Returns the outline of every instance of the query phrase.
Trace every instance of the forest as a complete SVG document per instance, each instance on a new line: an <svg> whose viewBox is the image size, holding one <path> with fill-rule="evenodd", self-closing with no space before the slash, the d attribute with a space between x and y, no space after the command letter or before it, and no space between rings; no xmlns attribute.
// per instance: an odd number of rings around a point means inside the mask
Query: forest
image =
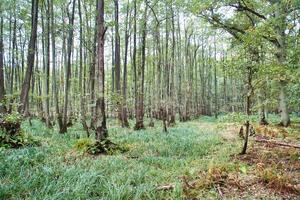
<svg viewBox="0 0 300 200"><path fill-rule="evenodd" d="M300 191L300 0L0 0L0 199L106 199L111 200L154 199L299 199Z"/></svg>

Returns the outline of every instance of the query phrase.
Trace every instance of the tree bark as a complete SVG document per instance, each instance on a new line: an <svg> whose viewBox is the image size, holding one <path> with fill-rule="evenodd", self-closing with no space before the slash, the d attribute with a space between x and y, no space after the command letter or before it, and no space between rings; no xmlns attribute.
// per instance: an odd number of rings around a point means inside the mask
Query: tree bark
<svg viewBox="0 0 300 200"><path fill-rule="evenodd" d="M98 92L97 97L96 103L96 107L94 119L95 127L96 127L95 138L99 141L107 138L108 137L108 133L106 125L105 105L104 92L104 82L105 78L104 69L104 45L106 28L104 24L104 0L98 0L97 13L98 37L97 35L98 46L97 49L98 57L98 61L96 70L96 74L97 82L96 87Z"/></svg>
<svg viewBox="0 0 300 200"><path fill-rule="evenodd" d="M49 83L50 75L50 2L51 1L47 0L47 8L45 8L46 10L46 19L47 17L46 24L46 53L45 57L46 60L45 65L46 63L45 70L45 93L46 97L45 104L45 113L46 125L47 127L51 127L50 114L49 101L50 97L49 93L49 89L50 81Z"/></svg>
<svg viewBox="0 0 300 200"><path fill-rule="evenodd" d="M0 32L0 113L4 113L6 112L5 101L5 91L4 74L3 57L4 53L3 40L3 16L1 17ZM2 14L2 11L1 12Z"/></svg>
<svg viewBox="0 0 300 200"><path fill-rule="evenodd" d="M144 114L144 85L145 65L146 57L145 52L146 54L146 49L147 23L147 16L148 6L146 5L145 8L143 21L142 28L142 32L141 51L142 51L141 55L142 55L140 68L138 71L140 80L138 89L139 89L137 97L138 97L138 103L137 108L136 119L135 130L145 129L143 120ZM146 4L146 0L145 3Z"/></svg>
<svg viewBox="0 0 300 200"><path fill-rule="evenodd" d="M117 100L118 118L121 122L122 124L122 109L121 96L121 92L120 67L121 69L120 62L120 44L119 25L119 0L114 0L115 8L115 84L117 95L118 95Z"/></svg>
<svg viewBox="0 0 300 200"><path fill-rule="evenodd" d="M129 23L129 0L128 0L127 5L126 17L125 28L125 44L124 59L123 78L122 98L122 127L129 127L129 125L127 113L127 63L128 47L129 41L128 26L130 26Z"/></svg>
<svg viewBox="0 0 300 200"><path fill-rule="evenodd" d="M28 96L30 87L30 83L34 66L34 60L36 45L37 32L38 14L38 0L32 0L32 8L31 12L32 14L31 31L31 35L28 48L27 64L27 68L24 80L22 87L20 98L20 105L18 109L19 113L24 113L26 106L27 103L28 105Z"/></svg>
<svg viewBox="0 0 300 200"><path fill-rule="evenodd" d="M172 17L172 58L171 73L170 90L170 100L171 98L170 107L170 116L169 125L174 125L175 123L175 114L176 116L175 107L175 82L174 78L175 74L175 51L176 47L175 38L175 15L173 7L173 0L172 3L171 7Z"/></svg>
<svg viewBox="0 0 300 200"><path fill-rule="evenodd" d="M73 3L71 16L69 16L69 24L70 26L68 32L67 52L66 72L65 79L65 83L64 94L65 92L64 100L63 119L62 127L60 129L60 133L65 133L67 132L68 124L68 114L69 94L70 87L71 69L71 59L73 40L73 34L74 30L73 26L74 22L75 6L76 2L77 1L73 0Z"/></svg>
<svg viewBox="0 0 300 200"><path fill-rule="evenodd" d="M138 99L137 82L137 69L136 54L137 49L136 45L137 41L136 34L137 36L137 0L134 0L134 27L133 33L134 31L133 40L133 64L134 82L134 91L135 103L134 101L135 109L135 117L137 118L138 113L138 109L137 107L138 103Z"/></svg>
<svg viewBox="0 0 300 200"><path fill-rule="evenodd" d="M51 4L50 9L51 7L51 36L52 54L52 83L54 99L55 111L58 116L59 114L59 104L58 99L57 82L56 76L57 76L56 72L57 68L56 63L56 42L55 37L56 39L55 28L55 23L54 18L55 18L54 14L53 3L54 0L50 0Z"/></svg>

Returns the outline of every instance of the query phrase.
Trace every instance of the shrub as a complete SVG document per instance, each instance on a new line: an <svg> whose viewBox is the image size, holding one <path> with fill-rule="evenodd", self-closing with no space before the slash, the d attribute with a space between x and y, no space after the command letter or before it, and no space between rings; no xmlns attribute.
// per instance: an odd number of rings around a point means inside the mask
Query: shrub
<svg viewBox="0 0 300 200"><path fill-rule="evenodd" d="M107 154L111 155L113 154L122 153L128 151L128 148L124 146L125 147L116 144L107 139L106 139L99 141L94 141L88 138L84 138L76 141L74 148L79 151L88 153L92 155L103 154Z"/></svg>
<svg viewBox="0 0 300 200"><path fill-rule="evenodd" d="M79 151L86 152L93 143L93 141L91 139L87 138L82 138L80 139L79 139L75 142L74 147L77 151Z"/></svg>
<svg viewBox="0 0 300 200"><path fill-rule="evenodd" d="M12 114L8 114L1 117L0 122L0 147L11 148L18 148L24 146L37 145L39 142L34 138L30 135L25 133L21 128L22 117L18 113L14 113Z"/></svg>

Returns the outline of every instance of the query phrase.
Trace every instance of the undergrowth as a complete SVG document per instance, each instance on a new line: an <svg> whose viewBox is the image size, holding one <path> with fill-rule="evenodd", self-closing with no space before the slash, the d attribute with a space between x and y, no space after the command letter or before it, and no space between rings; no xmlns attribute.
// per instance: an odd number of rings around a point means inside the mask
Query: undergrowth
<svg viewBox="0 0 300 200"><path fill-rule="evenodd" d="M21 116L21 115L14 113L11 114L0 115L0 147L3 148L18 148L26 146L32 146L39 145L39 143L38 139L34 137L29 133L23 130L21 126L22 120L23 120Z"/></svg>
<svg viewBox="0 0 300 200"><path fill-rule="evenodd" d="M215 185L221 185L229 182L233 184L230 173L237 172L246 175L249 169L248 165L241 165L242 161L232 161L232 156L240 151L241 145L238 141L224 141L218 133L208 128L199 128L198 123L218 123L215 119L207 117L184 123L179 123L168 129L168 133L164 133L160 121L155 121L155 127L139 131L121 127L114 121L109 119L109 139L124 149L105 154L89 153L95 142L92 138L87 138L83 129L79 123L75 123L66 134L58 134L58 126L51 129L46 128L42 122L33 119L31 127L27 121L22 123L22 130L29 133L34 137L40 137L41 146L31 146L18 149L0 149L0 199L128 199L187 199L191 197L214 199L218 197L218 189ZM187 190L183 180L195 180L197 190ZM174 189L165 191L157 191L157 187L165 184L174 184ZM291 152L293 159L295 153Z"/></svg>

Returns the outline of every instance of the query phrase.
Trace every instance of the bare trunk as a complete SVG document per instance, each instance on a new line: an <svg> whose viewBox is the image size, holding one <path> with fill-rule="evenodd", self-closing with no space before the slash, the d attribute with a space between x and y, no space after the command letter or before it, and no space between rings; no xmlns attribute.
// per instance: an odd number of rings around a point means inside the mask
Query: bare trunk
<svg viewBox="0 0 300 200"><path fill-rule="evenodd" d="M289 113L287 107L286 87L286 82L284 81L280 81L279 84L279 110L281 114L281 120L280 124L285 127L289 126L290 124L290 120Z"/></svg>
<svg viewBox="0 0 300 200"><path fill-rule="evenodd" d="M142 46L141 48L142 52L141 65L139 71L138 69L139 74L139 78L142 79L139 81L139 85L138 89L139 89L137 97L138 97L138 101L136 117L136 121L135 130L145 129L144 128L144 124L143 120L144 114L144 82L145 68L146 54L145 56L146 46L147 26L147 22L146 18L147 16L147 12L148 6L145 7L143 26L142 27Z"/></svg>
<svg viewBox="0 0 300 200"><path fill-rule="evenodd" d="M4 113L6 112L5 101L5 92L4 81L3 58L4 53L3 42L3 17L1 17L0 32L0 113Z"/></svg>
<svg viewBox="0 0 300 200"><path fill-rule="evenodd" d="M45 81L45 93L46 97L45 104L45 115L46 123L47 127L51 127L50 115L49 100L50 99L49 92L49 88L50 70L50 4L49 0L47 0L46 16L47 20L46 29L46 57L45 76L46 74Z"/></svg>
<svg viewBox="0 0 300 200"><path fill-rule="evenodd" d="M121 92L120 68L121 68L120 63L120 44L119 25L119 0L114 0L115 8L115 82L116 90L118 97L119 98L121 98ZM122 124L122 104L120 100L120 99L117 99L117 105L118 113L118 117Z"/></svg>
<svg viewBox="0 0 300 200"><path fill-rule="evenodd" d="M34 66L34 60L36 44L37 33L38 13L38 0L32 0L32 12L31 10L32 16L31 31L31 35L28 48L27 64L27 68L24 80L22 87L20 98L20 105L18 109L19 113L24 113L26 106L27 103L28 105L28 95L30 87L30 83Z"/></svg>
<svg viewBox="0 0 300 200"><path fill-rule="evenodd" d="M67 132L68 124L68 113L69 95L70 86L71 70L71 56L72 52L73 36L73 26L74 22L75 6L76 1L74 0L73 1L72 12L70 17L69 20L69 25L70 25L68 34L67 53L66 73L65 80L65 93L64 100L63 119L63 124L60 130L60 133L65 133Z"/></svg>
<svg viewBox="0 0 300 200"><path fill-rule="evenodd" d="M128 33L129 19L129 0L128 0L127 5L126 23L125 34L125 42L124 61L123 78L123 83L122 98L123 96L122 103L122 127L129 127L129 124L127 114L127 61L128 49L129 37Z"/></svg>
<svg viewBox="0 0 300 200"><path fill-rule="evenodd" d="M97 17L98 31L98 45L97 49L98 57L98 61L96 71L97 84L96 85L97 90L99 93L97 94L96 107L94 118L95 128L96 126L95 138L99 141L107 138L108 137L108 133L106 125L105 105L104 92L104 79L105 81L104 74L104 47L105 35L106 29L104 25L104 0L98 0L97 13L98 13Z"/></svg>

